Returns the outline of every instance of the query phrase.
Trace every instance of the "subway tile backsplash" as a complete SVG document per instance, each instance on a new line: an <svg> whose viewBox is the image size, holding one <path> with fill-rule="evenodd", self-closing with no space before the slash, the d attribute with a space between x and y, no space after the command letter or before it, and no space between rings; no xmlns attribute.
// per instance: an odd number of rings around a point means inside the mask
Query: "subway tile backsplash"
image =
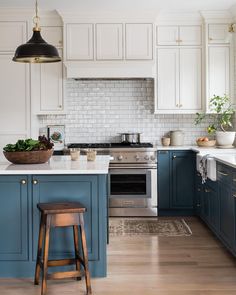
<svg viewBox="0 0 236 295"><path fill-rule="evenodd" d="M41 127L54 124L65 124L66 143L77 142L84 142L88 143L95 142L119 142L119 133L126 132L142 132L141 141L150 142L157 144L161 144L161 137L167 134L171 130L182 129L185 134L185 145L195 144L195 139L200 136L207 136L205 130L207 125L195 126L194 121L195 115L177 115L173 114L163 115L154 115L153 83L153 79L115 80L78 80L68 79L65 83L65 103L66 115L45 115L39 117Z"/></svg>

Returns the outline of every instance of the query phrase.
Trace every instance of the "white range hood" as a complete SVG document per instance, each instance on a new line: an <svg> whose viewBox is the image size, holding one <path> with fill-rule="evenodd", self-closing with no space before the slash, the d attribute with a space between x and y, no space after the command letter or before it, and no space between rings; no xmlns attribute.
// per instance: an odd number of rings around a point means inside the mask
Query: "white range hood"
<svg viewBox="0 0 236 295"><path fill-rule="evenodd" d="M66 70L66 78L155 78L155 65L153 61L138 61L132 62L134 61L116 62L82 62L71 61L69 62L64 62Z"/></svg>

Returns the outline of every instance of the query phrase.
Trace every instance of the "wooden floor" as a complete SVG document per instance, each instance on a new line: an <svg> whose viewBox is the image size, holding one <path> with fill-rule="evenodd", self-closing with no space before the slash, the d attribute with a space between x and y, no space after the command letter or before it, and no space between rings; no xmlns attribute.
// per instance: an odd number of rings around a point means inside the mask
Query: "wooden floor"
<svg viewBox="0 0 236 295"><path fill-rule="evenodd" d="M189 237L160 237L152 236L120 237L112 237L108 250L108 277L100 279L92 279L93 294L100 295L179 295L236 295L236 260L223 247L205 226L197 218L187 218L185 219L193 231L193 235ZM0 295L40 295L40 286L34 286L32 280L27 279L21 280L10 279L8 280L0 280ZM48 295L52 295L56 294L65 295L85 294L85 289L84 280L80 282L68 280L69 281L50 281L48 285Z"/></svg>

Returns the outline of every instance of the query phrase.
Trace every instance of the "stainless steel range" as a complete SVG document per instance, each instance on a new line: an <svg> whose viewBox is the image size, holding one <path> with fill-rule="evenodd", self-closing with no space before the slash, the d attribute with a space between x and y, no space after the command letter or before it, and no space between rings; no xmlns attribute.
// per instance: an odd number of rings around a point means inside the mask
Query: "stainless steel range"
<svg viewBox="0 0 236 295"><path fill-rule="evenodd" d="M108 189L109 193L109 216L157 216L157 154L152 144L148 143L131 144L113 143L108 143L104 144L72 144L68 145L68 148L76 147L82 149L91 148L96 149L98 154L108 154L112 157L109 168L109 185Z"/></svg>

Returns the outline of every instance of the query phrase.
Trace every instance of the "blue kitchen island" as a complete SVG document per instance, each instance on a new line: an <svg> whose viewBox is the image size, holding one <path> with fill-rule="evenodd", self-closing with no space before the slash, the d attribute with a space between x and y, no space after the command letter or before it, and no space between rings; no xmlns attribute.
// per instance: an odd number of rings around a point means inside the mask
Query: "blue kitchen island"
<svg viewBox="0 0 236 295"><path fill-rule="evenodd" d="M80 201L87 209L85 216L85 226L89 256L89 266L92 277L102 277L106 276L107 215L107 178L109 162L109 156L97 156L96 161L92 162L87 162L86 156L81 156L79 161L71 161L68 156L56 156L51 158L50 162L44 164L30 165L13 165L8 162L4 163L0 163L0 277L33 277L34 273L39 225L39 213L36 205L40 202L49 202ZM51 230L50 247L50 258L57 259L67 257L74 257L73 242L73 234L71 228L54 228Z"/></svg>

